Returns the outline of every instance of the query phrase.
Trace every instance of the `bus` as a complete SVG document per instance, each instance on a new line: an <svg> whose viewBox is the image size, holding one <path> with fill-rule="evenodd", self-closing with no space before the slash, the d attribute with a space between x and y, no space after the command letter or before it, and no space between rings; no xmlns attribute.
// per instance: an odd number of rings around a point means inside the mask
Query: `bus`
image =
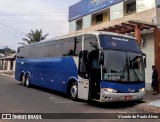
<svg viewBox="0 0 160 122"><path fill-rule="evenodd" d="M66 36L48 40L44 40L40 42L24 46L19 47L17 53L15 79L21 81L22 85L29 87L30 85L34 85L60 92L67 93L72 100L76 100L80 99L85 100L102 102L133 101L141 100L144 98L145 90L145 78L146 56L141 50L138 43L136 39L130 36L115 33L99 31L90 32Z"/></svg>

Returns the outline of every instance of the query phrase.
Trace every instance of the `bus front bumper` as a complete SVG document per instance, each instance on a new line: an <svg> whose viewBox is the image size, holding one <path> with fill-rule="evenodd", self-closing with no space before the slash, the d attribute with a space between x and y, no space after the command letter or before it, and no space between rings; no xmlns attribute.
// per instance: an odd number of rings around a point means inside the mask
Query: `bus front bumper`
<svg viewBox="0 0 160 122"><path fill-rule="evenodd" d="M100 102L115 102L126 101L130 101L143 100L145 92L141 92L131 93L111 93L107 92L102 89L101 88Z"/></svg>

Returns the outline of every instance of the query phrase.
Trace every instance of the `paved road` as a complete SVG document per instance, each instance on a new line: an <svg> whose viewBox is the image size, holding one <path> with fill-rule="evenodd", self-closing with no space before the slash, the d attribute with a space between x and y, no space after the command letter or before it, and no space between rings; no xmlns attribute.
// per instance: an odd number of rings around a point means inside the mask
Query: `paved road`
<svg viewBox="0 0 160 122"><path fill-rule="evenodd" d="M132 113L143 112L140 107L145 102L137 103L123 103L103 104L100 105L96 104L90 105L89 103L85 101L75 102L69 99L66 95L49 90L44 89L37 87L28 88L23 86L17 81L12 78L5 76L0 75L0 113L123 113ZM115 121L121 122L123 120L110 120L110 122ZM108 121L106 120L94 120L99 122L104 121ZM84 120L87 122L93 122L93 120ZM7 122L9 121L4 121L0 120L0 122ZM70 120L67 122L71 122L76 120ZM129 120L134 122L136 121L134 120ZM61 120L62 122L66 120ZM77 121L83 121L81 120L77 120ZM156 121L158 122L158 120L154 120ZM43 119L42 122L44 121ZM56 121L58 120L53 120ZM147 120L150 121L152 120Z"/></svg>

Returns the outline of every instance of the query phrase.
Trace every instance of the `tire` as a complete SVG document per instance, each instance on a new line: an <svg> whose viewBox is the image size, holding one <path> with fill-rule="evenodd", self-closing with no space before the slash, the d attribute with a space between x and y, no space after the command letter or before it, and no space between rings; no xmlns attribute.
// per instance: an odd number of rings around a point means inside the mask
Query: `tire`
<svg viewBox="0 0 160 122"><path fill-rule="evenodd" d="M77 101L78 99L78 87L77 82L75 82L71 84L70 89L70 97L73 101Z"/></svg>
<svg viewBox="0 0 160 122"><path fill-rule="evenodd" d="M26 80L25 75L24 73L21 77L22 85L25 86L26 84Z"/></svg>
<svg viewBox="0 0 160 122"><path fill-rule="evenodd" d="M30 81L30 76L28 74L26 77L26 87L30 87L31 86Z"/></svg>

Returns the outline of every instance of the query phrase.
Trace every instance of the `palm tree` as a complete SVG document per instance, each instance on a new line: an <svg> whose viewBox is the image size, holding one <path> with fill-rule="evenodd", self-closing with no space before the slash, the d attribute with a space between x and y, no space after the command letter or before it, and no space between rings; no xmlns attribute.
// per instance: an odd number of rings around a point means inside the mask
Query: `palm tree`
<svg viewBox="0 0 160 122"><path fill-rule="evenodd" d="M43 36L42 33L42 29L40 30L36 29L35 31L35 33L32 29L31 32L26 35L27 38L22 38L22 41L24 42L20 42L17 44L24 45L35 43L40 41L46 39L46 38L49 34L48 33Z"/></svg>

